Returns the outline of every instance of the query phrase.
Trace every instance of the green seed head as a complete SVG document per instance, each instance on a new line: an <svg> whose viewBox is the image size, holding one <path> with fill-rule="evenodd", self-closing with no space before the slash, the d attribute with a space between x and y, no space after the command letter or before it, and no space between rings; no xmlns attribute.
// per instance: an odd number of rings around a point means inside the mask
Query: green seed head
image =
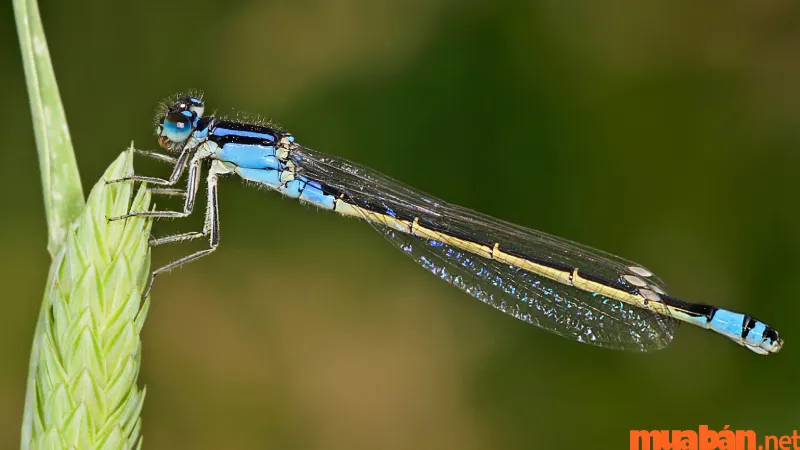
<svg viewBox="0 0 800 450"><path fill-rule="evenodd" d="M53 262L34 341L23 429L22 448L81 448L126 449L140 446L140 413L145 392L136 385L141 355L140 333L149 304L149 298L142 301L141 294L148 278L150 257L148 243L151 222L141 217L109 222L107 218L150 209L150 193L142 186L132 200L133 182L106 185L104 181L123 177L132 173L132 151L123 153L106 171L103 178L93 188L81 215L68 231L64 247Z"/></svg>

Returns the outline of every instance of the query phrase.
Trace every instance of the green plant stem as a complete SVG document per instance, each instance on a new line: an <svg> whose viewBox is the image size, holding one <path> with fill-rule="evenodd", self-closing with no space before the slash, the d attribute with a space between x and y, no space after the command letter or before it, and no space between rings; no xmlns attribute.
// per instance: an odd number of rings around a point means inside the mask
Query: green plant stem
<svg viewBox="0 0 800 450"><path fill-rule="evenodd" d="M13 0L16 21L28 91L42 179L45 208L48 230L48 243L47 247L52 259L59 251L64 241L68 225L76 219L84 204L84 197L63 106L61 101L36 0Z"/></svg>

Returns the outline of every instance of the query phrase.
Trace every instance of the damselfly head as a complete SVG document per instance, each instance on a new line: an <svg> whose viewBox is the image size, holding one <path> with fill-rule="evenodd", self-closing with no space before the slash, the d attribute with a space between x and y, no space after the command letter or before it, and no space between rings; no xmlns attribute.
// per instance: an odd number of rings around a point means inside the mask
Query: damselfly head
<svg viewBox="0 0 800 450"><path fill-rule="evenodd" d="M198 98L189 96L180 99L176 102L169 106L159 121L156 132L161 147L165 149L172 150L179 149L184 142L189 139L204 111L204 104L202 100Z"/></svg>

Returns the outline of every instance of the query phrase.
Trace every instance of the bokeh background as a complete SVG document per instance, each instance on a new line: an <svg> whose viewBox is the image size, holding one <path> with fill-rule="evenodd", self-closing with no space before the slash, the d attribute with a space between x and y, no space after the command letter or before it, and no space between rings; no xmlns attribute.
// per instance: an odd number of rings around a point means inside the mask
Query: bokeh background
<svg viewBox="0 0 800 450"><path fill-rule="evenodd" d="M748 312L776 327L787 341L781 354L761 358L711 333L683 326L671 348L651 354L617 353L571 342L503 316L420 269L368 227L226 179L221 183L222 244L217 254L159 279L144 334L142 382L148 387L143 430L146 449L522 449L627 448L629 429L696 429L700 424L784 435L799 426L800 324L798 197L800 156L800 8L795 2L615 2L396 0L213 1L42 2L41 8L84 182L87 189L131 139L141 148L156 148L152 121L156 104L167 95L192 88L203 89L209 109L229 113L242 110L277 121L308 146L361 162L446 200L603 249L647 265L667 281L676 296ZM0 448L17 447L30 343L48 266L40 180L12 11L8 4L0 10L3 149L0 153L2 314L0 328ZM198 228L201 215L188 221L156 224L155 234ZM189 251L186 246L155 250L154 265ZM168 168L140 159L139 171L166 175Z"/></svg>

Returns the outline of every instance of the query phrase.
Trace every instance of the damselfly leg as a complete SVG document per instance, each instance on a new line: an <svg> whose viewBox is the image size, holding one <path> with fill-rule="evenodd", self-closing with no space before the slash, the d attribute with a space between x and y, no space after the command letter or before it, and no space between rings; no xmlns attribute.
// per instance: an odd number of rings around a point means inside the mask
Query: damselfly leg
<svg viewBox="0 0 800 450"><path fill-rule="evenodd" d="M187 232L151 239L149 243L154 246L197 239L203 237L209 236L209 248L198 251L180 258L154 270L151 275L150 280L143 294L146 298L151 290L156 276L169 271L182 265L202 257L214 251L219 243L218 184L218 174L213 165L207 176L208 200L203 229L199 232ZM202 158L195 155L189 164L188 176L186 189L154 188L152 192L158 194L185 196L183 211L134 211L122 216L108 218L109 222L134 217L171 218L181 218L189 216L193 211L198 190L202 164ZM154 179L162 181L161 185L173 185L179 180L185 166L189 152L182 152L181 157L176 159L154 152L139 151L138 154L166 161L174 160L175 166L169 180L134 175L116 180L111 180L106 183L111 183L128 180L150 182Z"/></svg>

